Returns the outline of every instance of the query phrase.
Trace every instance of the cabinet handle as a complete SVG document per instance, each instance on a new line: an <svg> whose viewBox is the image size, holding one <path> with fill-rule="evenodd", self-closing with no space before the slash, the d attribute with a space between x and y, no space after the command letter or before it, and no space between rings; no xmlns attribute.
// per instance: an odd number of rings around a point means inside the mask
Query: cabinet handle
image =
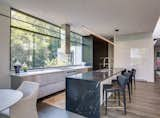
<svg viewBox="0 0 160 118"><path fill-rule="evenodd" d="M77 71L69 71L66 73L75 73Z"/></svg>

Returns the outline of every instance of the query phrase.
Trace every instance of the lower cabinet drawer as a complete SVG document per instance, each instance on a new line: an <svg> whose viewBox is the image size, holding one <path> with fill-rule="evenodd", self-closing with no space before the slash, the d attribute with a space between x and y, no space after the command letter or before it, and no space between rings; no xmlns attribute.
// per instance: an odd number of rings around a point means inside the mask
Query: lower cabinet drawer
<svg viewBox="0 0 160 118"><path fill-rule="evenodd" d="M37 75L26 77L23 78L23 81L31 81L36 82L40 84L40 86L49 85L47 84L55 83L63 81L65 81L65 74L63 73L55 73L51 74L47 74L41 75Z"/></svg>
<svg viewBox="0 0 160 118"><path fill-rule="evenodd" d="M43 86L40 87L38 98L41 98L55 93L60 91L65 90L65 81L60 81L62 82L58 82L56 83L50 84Z"/></svg>

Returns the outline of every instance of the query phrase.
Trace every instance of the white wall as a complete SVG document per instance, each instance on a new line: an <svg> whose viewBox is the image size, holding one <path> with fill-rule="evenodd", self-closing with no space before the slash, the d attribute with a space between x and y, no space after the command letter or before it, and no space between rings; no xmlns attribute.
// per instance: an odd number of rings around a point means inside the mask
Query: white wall
<svg viewBox="0 0 160 118"><path fill-rule="evenodd" d="M9 48L10 50L10 22L9 18L8 18L1 16L0 17L0 88L8 88L10 87L10 83L9 68L9 58L10 53L8 52L10 52ZM0 13L2 13L6 15L10 15L10 10L9 6L2 1L0 1Z"/></svg>
<svg viewBox="0 0 160 118"><path fill-rule="evenodd" d="M152 33L138 33L136 34L132 34L119 36L118 39L115 40L114 55L114 67L119 67L131 69L132 68L136 68L137 70L137 74L136 79L138 80L142 80L150 82L154 82L154 47L153 42Z"/></svg>

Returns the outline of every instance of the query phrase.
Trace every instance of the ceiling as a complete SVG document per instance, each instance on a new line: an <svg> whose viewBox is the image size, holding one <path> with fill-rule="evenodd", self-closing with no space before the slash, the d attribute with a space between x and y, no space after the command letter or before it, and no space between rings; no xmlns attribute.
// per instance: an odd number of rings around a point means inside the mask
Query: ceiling
<svg viewBox="0 0 160 118"><path fill-rule="evenodd" d="M13 7L33 15L39 17L56 24L59 25L66 23L72 24L71 25L73 30L82 34L85 33L82 29L81 26L83 25L95 32L102 35L107 36L113 35L114 30L115 28L119 28L120 30L119 34L126 34L142 32L153 32L155 26L160 15L160 0L8 0L8 3Z"/></svg>

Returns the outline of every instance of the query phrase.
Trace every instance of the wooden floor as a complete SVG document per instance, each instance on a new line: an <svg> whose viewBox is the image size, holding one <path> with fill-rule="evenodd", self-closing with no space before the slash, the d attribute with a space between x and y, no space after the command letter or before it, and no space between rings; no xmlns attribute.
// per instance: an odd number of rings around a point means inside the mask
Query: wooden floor
<svg viewBox="0 0 160 118"><path fill-rule="evenodd" d="M62 109L65 109L65 92L63 91L64 92L60 92L55 95L52 96L43 100L42 102L52 106L55 106Z"/></svg>
<svg viewBox="0 0 160 118"><path fill-rule="evenodd" d="M156 84L144 82L136 82L136 88L133 93L132 98L132 103L127 103L127 114L126 116L124 115L122 110L110 109L108 112L107 117L102 111L102 118L160 118L160 82L157 82ZM61 108L61 109L65 109L65 92L60 92L62 93L57 94L45 99L38 103L39 104L45 103L51 106L55 106Z"/></svg>

